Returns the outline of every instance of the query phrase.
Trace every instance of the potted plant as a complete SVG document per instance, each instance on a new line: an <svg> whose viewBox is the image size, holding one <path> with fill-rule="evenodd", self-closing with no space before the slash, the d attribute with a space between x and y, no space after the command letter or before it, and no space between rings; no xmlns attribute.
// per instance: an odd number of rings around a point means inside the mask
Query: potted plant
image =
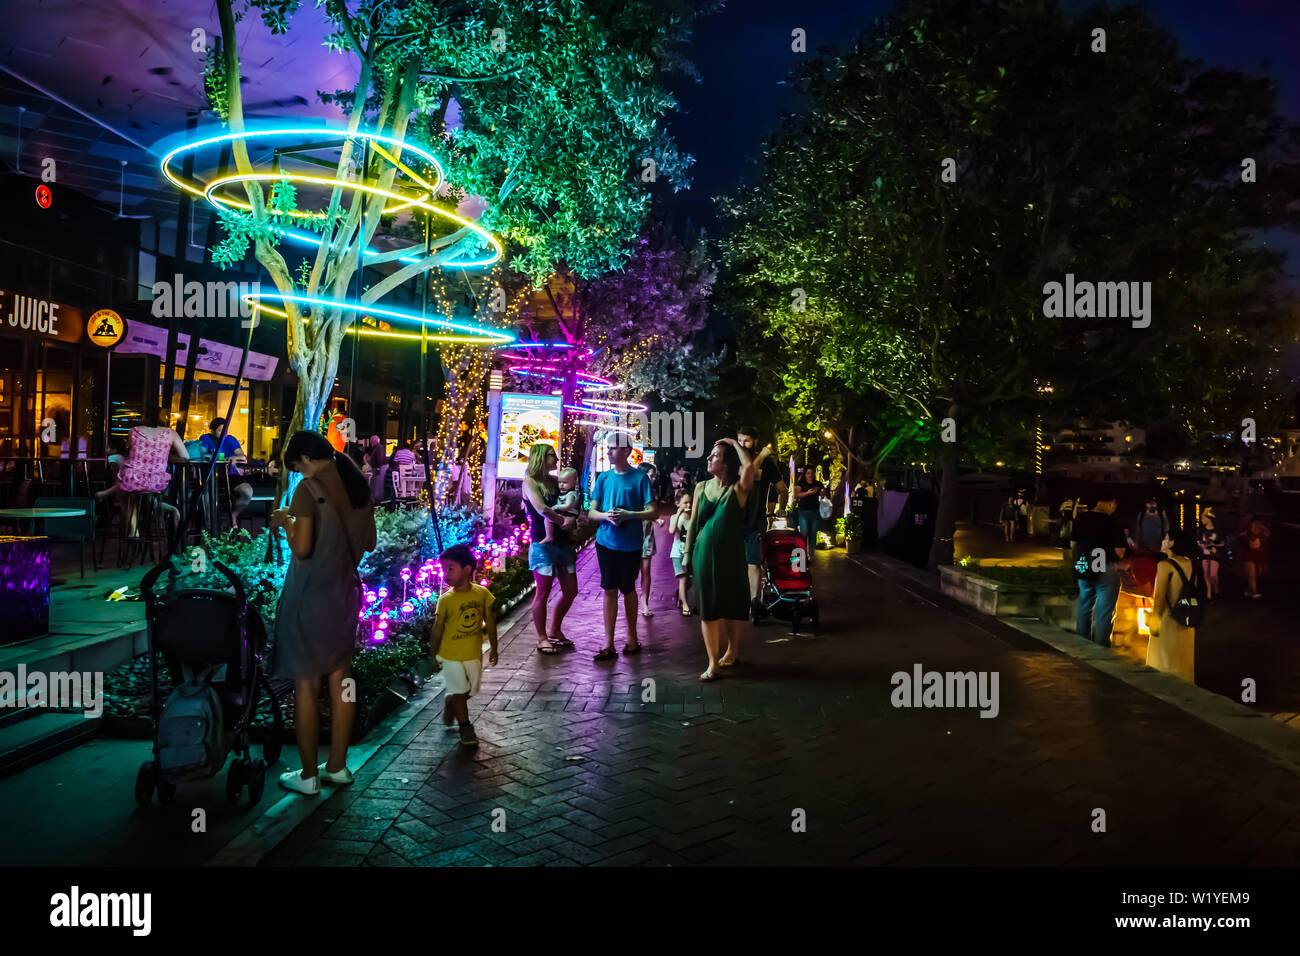
<svg viewBox="0 0 1300 956"><path fill-rule="evenodd" d="M836 547L844 547L846 542L846 521L844 517L836 518L834 539Z"/></svg>
<svg viewBox="0 0 1300 956"><path fill-rule="evenodd" d="M837 522L837 531L841 529L848 552L857 553L862 551L865 538L865 527L861 515L850 512Z"/></svg>

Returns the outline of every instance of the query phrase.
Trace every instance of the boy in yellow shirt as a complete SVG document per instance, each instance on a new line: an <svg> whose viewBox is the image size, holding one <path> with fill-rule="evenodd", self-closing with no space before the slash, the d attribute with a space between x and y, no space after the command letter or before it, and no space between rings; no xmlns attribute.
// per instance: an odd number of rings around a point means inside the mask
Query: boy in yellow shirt
<svg viewBox="0 0 1300 956"><path fill-rule="evenodd" d="M478 740L468 716L468 698L479 691L482 668L482 643L485 632L489 642L489 663L494 667L498 663L497 624L494 597L487 588L473 582L477 560L467 545L460 544L447 549L440 556L444 579L450 587L438 600L431 638L431 652L435 670L440 667L444 677L446 698L443 715L444 724L450 727L454 719L459 722L461 744L467 747L477 746Z"/></svg>

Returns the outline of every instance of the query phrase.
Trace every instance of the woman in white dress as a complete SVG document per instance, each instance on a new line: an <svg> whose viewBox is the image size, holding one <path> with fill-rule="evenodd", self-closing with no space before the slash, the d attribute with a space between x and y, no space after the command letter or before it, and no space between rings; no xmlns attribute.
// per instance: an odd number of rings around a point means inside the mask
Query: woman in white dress
<svg viewBox="0 0 1300 956"><path fill-rule="evenodd" d="M1192 543L1185 535L1166 533L1162 543L1162 556L1157 566L1153 598L1153 609L1147 620L1150 634L1146 662L1149 667L1177 676L1190 683L1194 683L1194 655L1195 629L1183 626L1170 614L1170 609L1179 598L1185 586L1190 588L1194 571Z"/></svg>

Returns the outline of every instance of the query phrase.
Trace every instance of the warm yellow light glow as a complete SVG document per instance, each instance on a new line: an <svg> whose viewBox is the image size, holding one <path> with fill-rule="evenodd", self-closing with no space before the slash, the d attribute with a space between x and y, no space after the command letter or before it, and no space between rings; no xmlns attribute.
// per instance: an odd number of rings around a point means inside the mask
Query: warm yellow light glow
<svg viewBox="0 0 1300 956"><path fill-rule="evenodd" d="M1137 615L1137 620L1138 624L1137 628L1138 634L1149 637L1150 633L1147 617L1149 609L1144 604L1138 608Z"/></svg>

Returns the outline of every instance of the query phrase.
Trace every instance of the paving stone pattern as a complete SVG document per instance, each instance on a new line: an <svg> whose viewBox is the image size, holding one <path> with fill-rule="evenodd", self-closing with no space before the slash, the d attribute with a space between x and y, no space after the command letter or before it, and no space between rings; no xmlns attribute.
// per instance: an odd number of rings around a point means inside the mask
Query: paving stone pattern
<svg viewBox="0 0 1300 956"><path fill-rule="evenodd" d="M1300 861L1300 780L1248 745L1055 651L1016 649L982 628L978 618L939 608L834 553L818 553L814 568L825 623L819 636L790 639L786 624L749 628L741 665L713 685L696 680L705 663L697 618L684 619L671 607L672 582L666 540L656 559L652 620L638 619L645 650L640 655L594 664L604 625L593 553L580 558L581 594L564 628L579 649L547 658L535 653L530 621L522 620L503 639L500 665L486 670L481 694L470 705L481 746L467 751L442 724L436 699L266 859L266 865L479 866L845 864L1294 865ZM975 711L894 709L889 676L916 663L938 670L997 670L1000 678L1001 714L986 720ZM1095 808L1106 811L1106 833L1092 831ZM655 681L655 701L642 702L644 678Z"/></svg>

